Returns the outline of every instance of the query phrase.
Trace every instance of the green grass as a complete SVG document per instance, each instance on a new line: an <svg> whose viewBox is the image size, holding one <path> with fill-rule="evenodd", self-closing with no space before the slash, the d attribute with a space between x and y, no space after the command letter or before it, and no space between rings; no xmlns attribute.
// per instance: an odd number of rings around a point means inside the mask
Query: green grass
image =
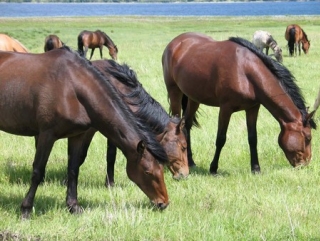
<svg viewBox="0 0 320 241"><path fill-rule="evenodd" d="M228 131L228 139L221 155L218 178L210 176L208 171L215 149L214 145L217 126L218 108L201 106L199 120L202 128L192 130L193 151L197 167L192 169L188 179L180 181L173 180L168 170L165 170L166 183L171 203L164 212L154 211L149 204L148 198L126 176L125 168L126 160L119 152L115 171L116 185L112 190L104 188L106 140L102 135L96 134L89 150L87 159L81 169L78 190L79 201L85 208L83 215L70 215L66 209L65 202L66 187L62 183L66 173L67 155L66 140L57 141L50 156L47 168L46 180L38 189L35 201L34 212L30 221L20 221L20 204L29 187L34 150L34 138L16 136L0 132L0 240L179 240L320 240L319 217L320 209L318 187L320 182L319 131L313 131L313 160L308 167L293 169L289 164L277 143L277 138L280 131L279 125L266 109L261 108L258 121L258 150L262 172L259 176L250 174L249 153L244 112L233 114ZM320 17L280 17L133 17L65 18L33 18L19 19L0 18L1 32L6 33L18 39L33 53L43 53L44 38L49 34L56 34L71 48L76 49L77 35L84 29L93 30L100 29L106 32L119 47L118 62L129 64L136 72L145 89L168 110L166 91L162 76L161 59L162 52L170 40L182 32L197 31L211 36L217 40L224 40L232 36L239 36L251 40L253 32L260 29L270 31L283 50L284 63L295 76L309 106L313 105L319 89L320 73L318 69L320 64ZM284 36L286 25L296 23L301 25L311 40L311 48L309 54L293 58L289 57ZM104 57L109 57L107 49L103 49ZM100 59L97 49L93 59Z"/></svg>

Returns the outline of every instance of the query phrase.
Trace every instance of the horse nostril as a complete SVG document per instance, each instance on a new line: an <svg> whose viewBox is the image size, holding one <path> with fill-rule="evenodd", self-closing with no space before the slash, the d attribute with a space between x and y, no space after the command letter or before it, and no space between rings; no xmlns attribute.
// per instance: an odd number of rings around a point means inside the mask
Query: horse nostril
<svg viewBox="0 0 320 241"><path fill-rule="evenodd" d="M168 205L169 204L162 203L158 203L157 206L160 210L164 210Z"/></svg>

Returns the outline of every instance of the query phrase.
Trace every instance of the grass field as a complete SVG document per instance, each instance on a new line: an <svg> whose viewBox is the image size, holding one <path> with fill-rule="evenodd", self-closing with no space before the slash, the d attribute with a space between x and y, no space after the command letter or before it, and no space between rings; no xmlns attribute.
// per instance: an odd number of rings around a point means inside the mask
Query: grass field
<svg viewBox="0 0 320 241"><path fill-rule="evenodd" d="M319 218L320 210L319 196L320 170L320 137L319 130L313 132L313 158L311 164L307 167L296 169L292 168L277 143L278 135L280 131L279 125L266 109L261 108L258 121L258 150L262 172L259 176L251 174L244 112L234 113L228 131L227 142L220 157L219 175L215 177L210 176L208 169L214 153L217 124L218 109L201 105L199 119L202 128L192 130L193 153L197 166L190 170L190 175L186 180L178 181L173 180L169 171L165 170L166 183L171 203L164 212L154 211L149 204L148 198L126 176L125 167L126 161L122 155L118 154L115 173L116 187L109 189L104 188L106 141L102 134L96 134L89 150L87 160L81 168L78 190L79 201L85 209L83 215L70 215L65 206L66 187L62 183L66 173L67 159L66 139L57 141L50 156L47 168L46 180L38 189L34 205L34 212L30 221L21 221L20 216L20 204L29 187L34 153L34 138L15 136L0 132L0 240L233 240L320 240ZM8 34L22 42L33 53L43 53L44 38L49 34L57 34L70 48L77 49L77 35L84 29L93 30L100 29L108 34L119 48L118 61L130 65L136 72L145 89L168 110L168 104L166 91L162 76L161 59L162 52L170 40L182 32L193 31L201 32L211 36L217 40L224 40L232 36L238 36L251 40L254 31L261 29L269 31L282 48L284 60L283 64L294 74L309 106L313 105L320 86L320 31L320 17L287 16L283 17L127 17L71 18L0 18L0 32ZM297 22L306 32L311 42L310 54L297 57L289 57L284 36L286 25ZM106 47L103 52L105 57L109 57ZM98 49L93 59L99 59ZM315 117L319 125L319 118Z"/></svg>

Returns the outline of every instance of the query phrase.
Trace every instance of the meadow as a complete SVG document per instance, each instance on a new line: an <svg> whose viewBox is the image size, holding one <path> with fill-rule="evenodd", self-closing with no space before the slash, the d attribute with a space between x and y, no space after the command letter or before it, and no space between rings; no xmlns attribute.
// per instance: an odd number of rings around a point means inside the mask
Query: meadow
<svg viewBox="0 0 320 241"><path fill-rule="evenodd" d="M209 175L209 166L215 150L215 141L217 126L218 108L201 105L199 115L200 128L192 128L192 137L194 158L197 166L191 169L189 178L179 181L173 180L169 171L165 168L165 178L171 205L163 211L153 210L147 197L127 176L125 170L126 161L122 154L118 153L115 171L116 187L107 189L104 185L106 166L105 160L106 148L106 139L97 132L90 146L87 158L80 171L78 190L79 203L84 206L84 213L80 215L70 215L65 204L66 187L63 183L66 174L67 160L67 149L66 140L59 140L55 144L47 166L45 182L38 189L35 200L32 218L26 221L20 220L20 205L29 186L34 155L35 151L33 138L16 136L0 132L0 240L173 240L320 240L319 218L320 210L319 196L320 170L320 137L319 130L313 130L312 148L313 158L309 166L301 168L292 168L278 145L277 139L280 132L279 124L263 106L260 110L258 121L258 151L262 173L253 176L250 171L249 150L244 112L237 112L232 116L227 135L227 142L221 154L218 173L216 177ZM271 32L274 38L283 49L283 63L294 75L303 93L307 106L312 107L320 88L320 31L320 16L250 17L128 17L48 18L0 18L0 32L5 33L19 40L33 53L43 53L44 38L49 34L56 34L72 49L77 49L77 36L84 29L105 31L118 47L118 62L127 64L136 71L139 80L147 91L168 110L167 94L162 75L161 56L164 49L171 39L183 32L193 31L205 33L217 40L224 40L232 36L238 36L251 40L254 32L259 29ZM311 47L308 55L302 54L297 57L289 57L284 34L287 25L297 23L304 29L311 41ZM107 48L102 51L105 58L109 58ZM92 59L99 59L98 49ZM315 119L320 126L319 113Z"/></svg>

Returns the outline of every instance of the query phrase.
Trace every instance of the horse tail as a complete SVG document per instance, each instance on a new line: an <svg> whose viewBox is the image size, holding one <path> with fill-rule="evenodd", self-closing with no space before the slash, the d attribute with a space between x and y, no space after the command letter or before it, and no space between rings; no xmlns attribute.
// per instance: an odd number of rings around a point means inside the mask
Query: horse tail
<svg viewBox="0 0 320 241"><path fill-rule="evenodd" d="M289 32L289 37L288 44L290 55L293 55L294 54L294 50L295 38L296 30L294 27L290 29Z"/></svg>
<svg viewBox="0 0 320 241"><path fill-rule="evenodd" d="M83 34L81 32L78 36L78 51L80 55L80 56L84 57L84 53L83 46L84 48L82 37Z"/></svg>
<svg viewBox="0 0 320 241"><path fill-rule="evenodd" d="M184 94L183 94L181 102L182 110L182 114L184 117L185 113L187 107L188 101L188 97ZM197 113L195 113L195 114L192 121L192 125L196 127L200 127L200 125L198 121L197 120Z"/></svg>
<svg viewBox="0 0 320 241"><path fill-rule="evenodd" d="M54 44L51 38L48 38L48 39L45 44L44 51L46 52L51 50L54 49Z"/></svg>

